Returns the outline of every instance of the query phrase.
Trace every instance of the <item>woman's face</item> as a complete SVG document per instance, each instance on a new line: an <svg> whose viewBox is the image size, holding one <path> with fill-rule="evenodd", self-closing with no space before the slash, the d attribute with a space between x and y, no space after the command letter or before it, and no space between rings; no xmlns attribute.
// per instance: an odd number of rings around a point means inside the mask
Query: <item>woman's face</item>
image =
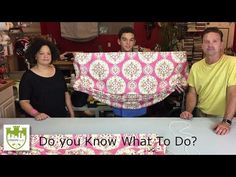
<svg viewBox="0 0 236 177"><path fill-rule="evenodd" d="M36 59L38 64L47 65L51 64L52 58L50 49L47 45L43 45L45 46L42 46L38 52L36 54Z"/></svg>

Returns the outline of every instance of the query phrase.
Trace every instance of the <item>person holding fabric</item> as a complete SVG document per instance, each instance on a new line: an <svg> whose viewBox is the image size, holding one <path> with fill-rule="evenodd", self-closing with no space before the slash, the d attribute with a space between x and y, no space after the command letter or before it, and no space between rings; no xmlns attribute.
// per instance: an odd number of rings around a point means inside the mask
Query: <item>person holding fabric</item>
<svg viewBox="0 0 236 177"><path fill-rule="evenodd" d="M119 50L122 52L132 52L134 51L134 47L136 42L134 30L132 27L124 27L122 28L121 28L118 34L118 39L117 41L120 46L121 49ZM136 109L127 109L117 108L113 108L113 113L116 115L114 116L123 117L143 117L147 116L147 109L145 106L144 108ZM179 92L183 92L184 90L183 86L177 86L176 90ZM142 52L146 52L150 51L150 49L144 48L141 47Z"/></svg>
<svg viewBox="0 0 236 177"><path fill-rule="evenodd" d="M117 41L121 48L120 51L123 52L132 52L136 42L134 31L132 27L125 27L121 28L118 34L118 39ZM147 108L133 109L127 109L117 108L113 108L113 113L118 117L136 117L145 116L147 112Z"/></svg>
<svg viewBox="0 0 236 177"><path fill-rule="evenodd" d="M194 64L193 65L190 71L189 78L188 77L189 90L187 94L186 103L186 110L180 114L180 117L184 119L191 119L193 116L193 112L196 112L196 117L223 117L223 120L217 124L214 128L215 133L219 135L223 135L227 134L230 130L231 123L233 118L236 111L236 57L225 55L223 52L223 33L216 27L210 27L205 29L203 33L203 39L202 48L205 55L205 58Z"/></svg>
<svg viewBox="0 0 236 177"><path fill-rule="evenodd" d="M59 70L56 69L52 63L52 61L59 58L59 52L55 45L51 42L42 38L35 38L30 44L26 51L25 55L26 59L30 62L32 67L24 73L20 82L19 91L20 106L25 112L27 117L33 117L37 120L42 120L46 119L50 117L68 117L66 116L74 117L74 112L72 107L70 95L67 89L67 87L63 73Z"/></svg>

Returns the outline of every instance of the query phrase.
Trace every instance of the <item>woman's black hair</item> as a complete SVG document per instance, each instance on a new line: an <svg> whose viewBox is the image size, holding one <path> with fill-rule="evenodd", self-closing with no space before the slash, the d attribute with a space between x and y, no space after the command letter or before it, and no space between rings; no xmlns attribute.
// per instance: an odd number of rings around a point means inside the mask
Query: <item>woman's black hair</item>
<svg viewBox="0 0 236 177"><path fill-rule="evenodd" d="M35 65L37 62L35 58L35 57L37 53L41 48L43 46L48 46L51 52L52 59L51 63L54 60L59 59L60 55L60 53L55 44L52 42L48 40L41 38L37 38L39 37L35 38L30 42L29 46L26 51L25 54L25 58L29 61L31 65Z"/></svg>

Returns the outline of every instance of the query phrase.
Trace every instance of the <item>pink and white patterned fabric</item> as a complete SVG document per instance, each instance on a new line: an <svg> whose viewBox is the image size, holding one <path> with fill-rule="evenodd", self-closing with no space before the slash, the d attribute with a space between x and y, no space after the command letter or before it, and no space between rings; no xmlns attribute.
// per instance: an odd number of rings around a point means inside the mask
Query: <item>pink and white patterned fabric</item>
<svg viewBox="0 0 236 177"><path fill-rule="evenodd" d="M159 141L160 139L157 134L78 134L80 135L72 134L65 135L59 134L54 135L31 135L31 151L4 151L2 146L0 146L0 155L166 155L166 147L163 143Z"/></svg>
<svg viewBox="0 0 236 177"><path fill-rule="evenodd" d="M76 52L75 55L74 66L76 73L76 81L73 87L75 90L87 93L96 99L113 107L131 109L136 109L149 106L163 100L164 99L175 90L177 84L179 84L187 79L188 71L188 67L186 55L185 51L177 51L175 52L121 52L99 53L84 53Z"/></svg>

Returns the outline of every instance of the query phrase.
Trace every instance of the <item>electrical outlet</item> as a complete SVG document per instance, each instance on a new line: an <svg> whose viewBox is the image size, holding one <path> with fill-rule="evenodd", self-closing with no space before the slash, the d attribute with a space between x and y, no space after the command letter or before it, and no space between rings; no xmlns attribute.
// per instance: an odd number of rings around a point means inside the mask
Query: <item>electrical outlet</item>
<svg viewBox="0 0 236 177"><path fill-rule="evenodd" d="M108 42L107 45L109 47L111 47L111 42Z"/></svg>

